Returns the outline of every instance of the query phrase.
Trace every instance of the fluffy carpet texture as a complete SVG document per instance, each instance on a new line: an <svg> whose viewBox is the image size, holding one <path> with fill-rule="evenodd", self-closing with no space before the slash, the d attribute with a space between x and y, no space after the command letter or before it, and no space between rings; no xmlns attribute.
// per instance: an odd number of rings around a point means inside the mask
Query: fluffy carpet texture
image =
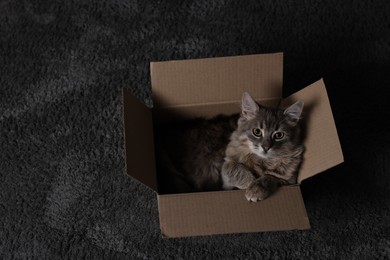
<svg viewBox="0 0 390 260"><path fill-rule="evenodd" d="M390 2L386 0L370 1L256 1L210 0L186 1L85 0L75 1L1 0L0 8L0 259L58 259L62 258L113 259L123 258L132 259L390 259L390 127L386 124L390 117ZM227 56L275 52L285 52L284 83L286 96L323 77L326 83L346 162L304 182L302 190L312 228L307 231L297 231L239 234L173 239L163 239L160 235L156 198L153 192L138 182L124 175L124 158L121 89L125 87L146 104L152 106L149 61Z"/></svg>

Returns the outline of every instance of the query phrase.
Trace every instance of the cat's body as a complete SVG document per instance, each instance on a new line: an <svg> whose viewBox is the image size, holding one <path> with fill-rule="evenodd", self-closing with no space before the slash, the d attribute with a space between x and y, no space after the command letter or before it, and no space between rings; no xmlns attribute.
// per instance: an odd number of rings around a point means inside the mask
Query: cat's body
<svg viewBox="0 0 390 260"><path fill-rule="evenodd" d="M222 178L220 173L224 162L226 147L232 132L237 128L237 122L239 115L238 115L224 116L220 115L211 119L204 119L200 118L175 124L163 125L159 125L156 132L157 154L156 153L160 192L165 193L207 191L222 190Z"/></svg>
<svg viewBox="0 0 390 260"><path fill-rule="evenodd" d="M237 188L246 190L246 198L251 201L255 201L265 199L281 185L292 184L296 183L298 169L302 161L303 147L300 137L298 122L303 108L303 102L296 103L285 110L268 108L259 105L245 92L242 101L242 115L222 116L207 120L198 119L178 126L172 126L168 129L159 131L156 136L158 147L158 164L160 191L165 192L182 192L205 191Z"/></svg>

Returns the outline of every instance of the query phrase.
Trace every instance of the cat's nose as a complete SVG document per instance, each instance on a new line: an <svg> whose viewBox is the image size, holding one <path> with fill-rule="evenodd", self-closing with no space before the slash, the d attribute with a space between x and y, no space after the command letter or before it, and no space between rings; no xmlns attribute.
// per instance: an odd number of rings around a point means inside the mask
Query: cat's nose
<svg viewBox="0 0 390 260"><path fill-rule="evenodd" d="M266 152L271 148L268 146L262 145L262 147L264 151L265 152Z"/></svg>

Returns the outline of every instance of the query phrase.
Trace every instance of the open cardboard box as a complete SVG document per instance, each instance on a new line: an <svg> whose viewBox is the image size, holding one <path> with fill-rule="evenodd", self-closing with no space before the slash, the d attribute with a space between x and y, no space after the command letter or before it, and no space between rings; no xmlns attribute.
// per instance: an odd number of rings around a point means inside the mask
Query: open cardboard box
<svg viewBox="0 0 390 260"><path fill-rule="evenodd" d="M125 133L126 167L127 174L135 178L155 191L157 196L161 232L164 237L177 237L234 233L309 229L310 225L301 193L299 184L306 179L343 162L343 156L324 82L320 80L290 96L282 100L283 64L283 53L253 55L151 63L151 79L154 103L154 108L150 110L124 89L123 94ZM242 190L173 194L158 194L158 188L153 137L153 127L156 123L198 116L210 117L219 114L230 114L240 112L241 95L245 90L261 103L286 106L298 100L304 101L305 150L303 162L300 169L297 185L283 187L264 201L253 203L247 201Z"/></svg>

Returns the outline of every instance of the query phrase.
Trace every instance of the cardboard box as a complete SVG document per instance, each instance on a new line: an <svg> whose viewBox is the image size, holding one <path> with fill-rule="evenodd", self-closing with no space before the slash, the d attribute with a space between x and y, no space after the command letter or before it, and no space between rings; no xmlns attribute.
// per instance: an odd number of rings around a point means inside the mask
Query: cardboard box
<svg viewBox="0 0 390 260"><path fill-rule="evenodd" d="M234 233L309 229L310 225L301 193L299 184L306 179L343 162L343 156L324 82L320 80L285 99L282 99L283 67L283 53L254 55L162 62L151 62L151 79L154 103L154 108L150 110L124 89L123 94L126 161L126 173L154 190L157 196L161 232L164 237L177 237ZM175 120L197 116L210 117L220 113L229 114L240 112L241 95L246 90L258 101L276 105L281 102L285 106L298 100L305 101L305 147L304 160L300 170L297 185L283 187L264 201L253 203L247 201L242 190L191 193L181 194L159 194L156 174L153 134L153 123L160 121Z"/></svg>

